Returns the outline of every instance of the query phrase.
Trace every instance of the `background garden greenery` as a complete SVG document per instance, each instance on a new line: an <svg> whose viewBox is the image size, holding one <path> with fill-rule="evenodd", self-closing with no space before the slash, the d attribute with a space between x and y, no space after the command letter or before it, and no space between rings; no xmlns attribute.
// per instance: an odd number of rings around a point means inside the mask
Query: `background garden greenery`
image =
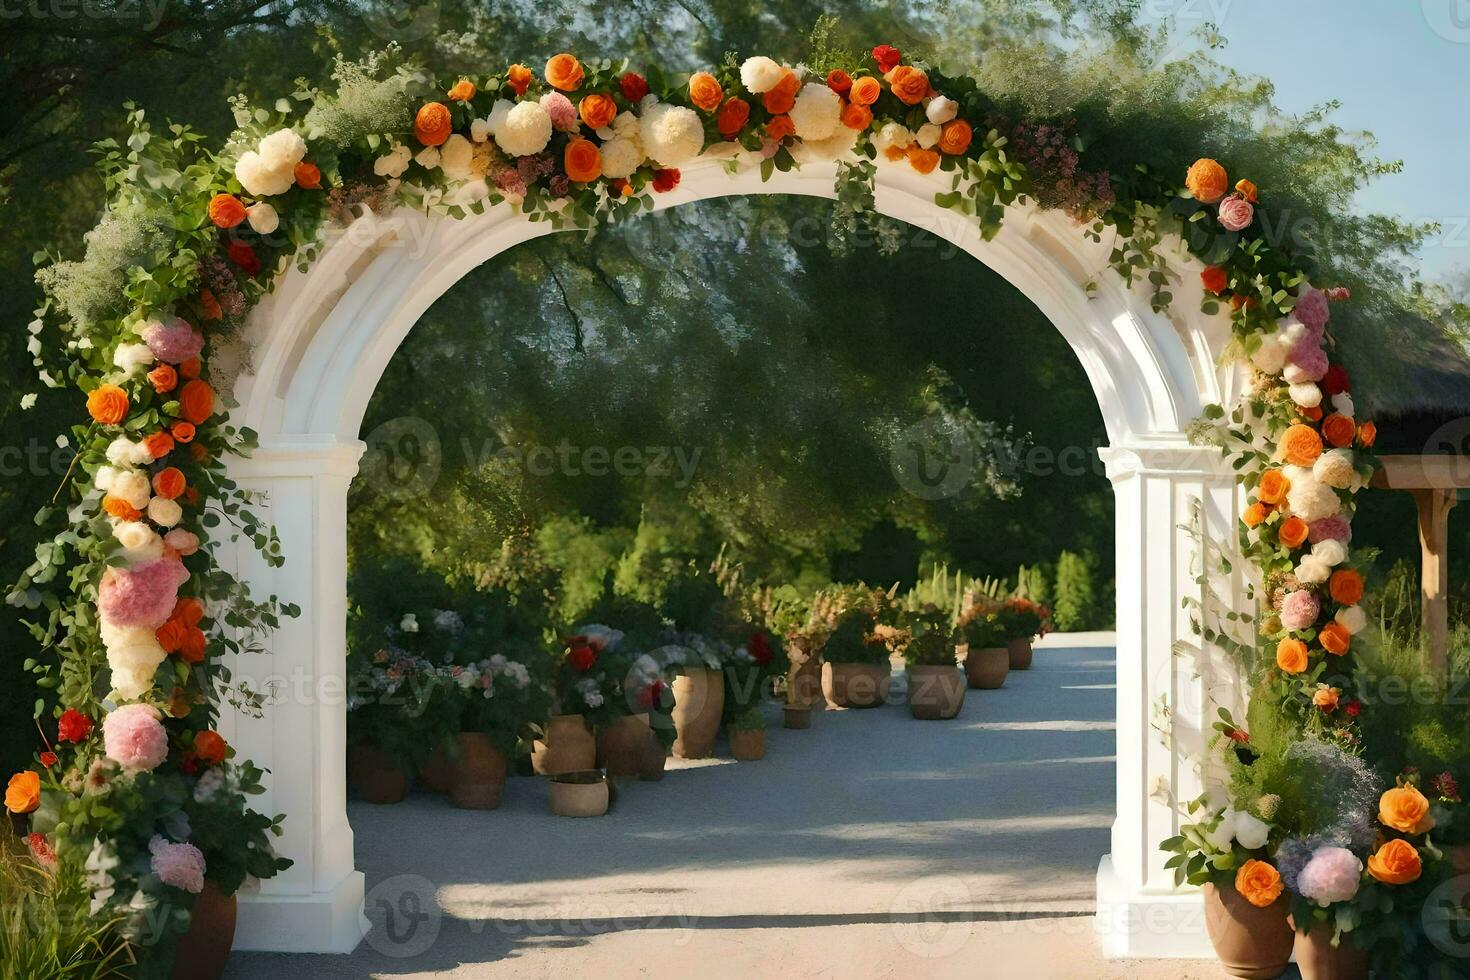
<svg viewBox="0 0 1470 980"><path fill-rule="evenodd" d="M677 564L727 548L757 575L779 581L911 580L936 560L972 573L1015 576L1020 563L1045 565L1033 588L1057 604L1062 627L1105 625L1110 613L1112 502L1091 450L1104 439L1101 419L1080 367L1057 333L1020 295L977 263L918 231L887 225L861 236L825 202L761 199L709 203L645 219L585 241L562 235L530 242L473 273L433 308L389 368L363 426L376 458L427 476L394 420L422 418L442 456L425 493L393 494L393 468L355 488L351 537L356 601L392 601L390 569L404 566L577 614L605 591L653 591ZM1273 117L1267 88L1196 63L1155 68L1151 42L1132 27L1137 4L1119 0L905 3L635 2L597 13L532 2L389 4L177 0L166 4L92 4L90 17L27 13L0 33L0 185L7 219L0 225L5 401L0 406L0 445L7 448L0 559L17 573L35 545L30 515L50 496L69 459L52 439L82 413L75 391L47 392L25 413L18 394L34 389L23 326L30 318L32 253L51 246L74 258L103 198L87 148L122 128L124 99L220 140L232 127L226 98L241 91L268 103L302 77L324 79L337 53L355 56L394 41L444 74L543 58L562 48L686 70L717 62L730 50L796 61L807 54L805 35L822 13L841 18L823 42L861 50L880 40L954 68L978 64L983 86L1016 113L1075 118L1078 140L1109 130L1128 137L1092 148L1124 180L1134 162L1173 158L1182 144L1219 156L1290 208L1360 299L1339 319L1363 405L1384 410L1470 405L1438 351L1464 314L1404 285L1398 260L1417 230L1351 215L1352 190L1391 167L1321 120ZM914 425L922 432L966 432L981 462L966 493L933 501L905 491L893 469L895 453L912 452ZM595 477L515 462L537 448L682 449L693 470ZM31 755L30 690L18 665L33 650L13 613L2 618L0 743L12 768ZM1393 558L1413 553L1412 508L1404 498L1369 494L1354 530ZM1089 37L1106 55L1057 55Z"/></svg>

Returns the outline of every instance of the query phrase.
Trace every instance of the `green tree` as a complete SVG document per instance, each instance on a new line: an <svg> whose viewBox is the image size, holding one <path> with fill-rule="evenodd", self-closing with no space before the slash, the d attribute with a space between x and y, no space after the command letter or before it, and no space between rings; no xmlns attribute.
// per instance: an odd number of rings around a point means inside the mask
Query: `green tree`
<svg viewBox="0 0 1470 980"><path fill-rule="evenodd" d="M1053 617L1058 631L1065 632L1081 631L1098 628L1103 623L1096 569L1096 557L1090 553L1079 554L1071 551L1062 551L1057 563Z"/></svg>

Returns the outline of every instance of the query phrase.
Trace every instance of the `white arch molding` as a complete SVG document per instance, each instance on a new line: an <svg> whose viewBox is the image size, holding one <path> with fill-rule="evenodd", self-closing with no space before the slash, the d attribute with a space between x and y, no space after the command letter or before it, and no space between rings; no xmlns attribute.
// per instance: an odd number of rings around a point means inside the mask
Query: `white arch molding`
<svg viewBox="0 0 1470 980"><path fill-rule="evenodd" d="M1103 453L1117 505L1117 818L1098 876L1098 930L1110 956L1208 956L1199 897L1176 889L1156 844L1175 833L1179 820L1166 799L1198 796L1203 779L1190 760L1200 757L1217 705L1239 707L1238 679L1195 636L1190 620L1198 608L1241 600L1238 570L1207 589L1200 572L1233 548L1237 495L1235 478L1218 453L1189 445L1184 431L1206 403L1234 403L1244 378L1218 356L1231 335L1227 317L1201 315L1198 267L1177 241L1167 245L1176 282L1171 315L1154 313L1145 289L1130 289L1106 267L1110 242L1091 243L1065 214L1012 206L998 236L986 243L974 219L934 204L934 193L949 189L950 176L879 163L876 209L941 237L992 268L1025 294L1063 334L1081 361L1100 405L1111 444ZM258 510L278 528L286 562L272 570L242 543L236 570L257 596L278 595L303 609L266 641L267 650L232 663L237 679L273 695L262 719L226 712L223 732L243 754L270 770L261 811L288 815L278 849L294 866L243 897L236 946L250 950L347 952L364 935L363 878L354 868L345 786L346 494L364 447L357 437L370 397L394 352L432 303L472 268L521 242L553 231L501 205L458 221L402 208L383 218L366 215L335 236L307 272L292 270L253 312L243 337L249 358L235 386L231 423L256 429L261 445L251 458L231 460L231 477L261 496ZM758 171L703 159L685 170L678 189L655 197L658 208L723 196L755 193L834 197L834 165L814 165L761 182ZM1035 790L1038 812L1048 805L1048 788L1039 780Z"/></svg>

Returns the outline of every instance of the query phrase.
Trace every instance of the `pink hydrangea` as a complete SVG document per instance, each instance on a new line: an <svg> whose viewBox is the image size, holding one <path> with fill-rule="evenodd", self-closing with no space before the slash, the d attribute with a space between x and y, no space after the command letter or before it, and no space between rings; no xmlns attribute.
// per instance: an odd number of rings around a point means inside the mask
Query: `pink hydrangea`
<svg viewBox="0 0 1470 980"><path fill-rule="evenodd" d="M172 842L160 835L155 835L149 842L152 870L164 884L197 894L203 890L206 862L200 850L192 844Z"/></svg>
<svg viewBox="0 0 1470 980"><path fill-rule="evenodd" d="M1280 612L1281 623L1285 629L1293 631L1306 629L1315 623L1320 613L1320 602L1314 593L1304 590L1299 590L1288 593L1283 600Z"/></svg>
<svg viewBox="0 0 1470 980"><path fill-rule="evenodd" d="M121 706L108 714L103 721L104 750L107 756L129 772L150 771L166 760L169 751L168 738L160 719L158 709L140 702Z"/></svg>
<svg viewBox="0 0 1470 980"><path fill-rule="evenodd" d="M1311 330L1320 333L1325 327L1330 318L1329 300L1324 292L1307 286L1299 295L1294 310L1295 317Z"/></svg>
<svg viewBox="0 0 1470 980"><path fill-rule="evenodd" d="M1351 851L1341 847L1327 846L1319 848L1297 876L1297 890L1304 897L1324 907L1337 902L1349 901L1357 894L1364 865Z"/></svg>
<svg viewBox="0 0 1470 980"><path fill-rule="evenodd" d="M205 343L203 335L183 319L176 317L170 317L163 321L151 321L142 328L141 334L146 344L158 360L170 364L178 364L200 355Z"/></svg>
<svg viewBox="0 0 1470 980"><path fill-rule="evenodd" d="M1352 531L1351 524L1347 518L1340 515L1310 521L1308 539L1310 543L1315 544L1325 540L1337 540L1346 543L1352 541Z"/></svg>
<svg viewBox="0 0 1470 980"><path fill-rule="evenodd" d="M1254 207L1246 198L1239 194L1233 194L1222 201L1219 206L1218 217L1220 223L1227 231L1239 232L1250 226L1254 219Z"/></svg>
<svg viewBox="0 0 1470 980"><path fill-rule="evenodd" d="M114 626L125 628L157 628L167 621L177 602L178 588L190 577L182 563L174 558L162 557L137 562L129 568L111 567L104 573L99 589L99 610L103 619Z"/></svg>
<svg viewBox="0 0 1470 980"><path fill-rule="evenodd" d="M1320 347L1320 342L1307 336L1292 347L1283 376L1289 384L1296 384L1319 381L1326 375L1329 365L1329 360L1325 351Z"/></svg>
<svg viewBox="0 0 1470 980"><path fill-rule="evenodd" d="M186 529L176 528L167 533L164 537L164 543L182 556L188 556L197 552L200 545L199 537Z"/></svg>
<svg viewBox="0 0 1470 980"><path fill-rule="evenodd" d="M543 96L540 100L540 104L550 117L552 124L557 130L566 131L576 130L579 126L577 110L566 96L559 92L553 91Z"/></svg>

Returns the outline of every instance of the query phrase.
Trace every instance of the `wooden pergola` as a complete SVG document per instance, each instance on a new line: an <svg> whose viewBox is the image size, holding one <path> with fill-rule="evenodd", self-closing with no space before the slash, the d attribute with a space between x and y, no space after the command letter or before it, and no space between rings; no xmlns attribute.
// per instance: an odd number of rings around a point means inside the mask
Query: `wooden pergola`
<svg viewBox="0 0 1470 980"><path fill-rule="evenodd" d="M1374 477L1373 486L1409 492L1414 497L1418 512L1418 527L1421 546L1422 626L1427 642L1432 666L1441 674L1447 670L1449 568L1448 557L1448 516L1458 501L1459 490L1470 487L1470 457L1455 455L1387 455L1380 458L1382 469Z"/></svg>

